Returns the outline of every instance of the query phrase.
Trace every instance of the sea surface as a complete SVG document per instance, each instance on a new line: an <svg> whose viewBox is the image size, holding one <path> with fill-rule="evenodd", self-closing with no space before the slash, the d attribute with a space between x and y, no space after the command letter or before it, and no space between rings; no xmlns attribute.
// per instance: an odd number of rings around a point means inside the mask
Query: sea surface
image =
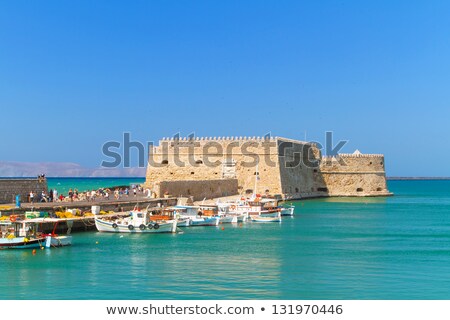
<svg viewBox="0 0 450 320"><path fill-rule="evenodd" d="M142 184L145 182L145 178L138 177L136 178L97 178L80 178L76 177L70 178L55 178L49 177L47 179L48 185L48 189L56 189L59 194L67 194L70 188L74 189L78 189L79 192L83 192L91 190L96 190L100 188L110 187L117 186L130 186L134 184Z"/></svg>
<svg viewBox="0 0 450 320"><path fill-rule="evenodd" d="M30 250L0 250L0 299L450 299L450 181L388 181L389 188L396 196L384 198L339 198L296 201L295 217L284 218L282 223L264 224L249 223L232 226L186 228L183 234L124 235L92 232L74 234L73 246L39 251L34 256Z"/></svg>

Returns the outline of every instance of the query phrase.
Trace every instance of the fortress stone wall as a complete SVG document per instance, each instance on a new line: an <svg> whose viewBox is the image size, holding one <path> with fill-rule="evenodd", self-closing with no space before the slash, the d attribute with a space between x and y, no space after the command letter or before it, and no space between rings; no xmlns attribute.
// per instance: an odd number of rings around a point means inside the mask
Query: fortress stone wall
<svg viewBox="0 0 450 320"><path fill-rule="evenodd" d="M21 198L21 202L27 202L29 193L32 191L37 195L39 195L43 192L48 193L47 180L45 179L31 178L22 178L18 179L12 178L0 178L0 203L4 204L7 203L15 203L15 196L19 194Z"/></svg>
<svg viewBox="0 0 450 320"><path fill-rule="evenodd" d="M156 196L160 198L164 197L165 191L170 192L170 196L175 197L191 197L192 195L194 201L205 199L223 197L235 195L238 188L238 183L237 179L221 179L217 180L194 180L182 181L184 180L176 181L164 181L154 184L154 189L151 191L155 192Z"/></svg>
<svg viewBox="0 0 450 320"><path fill-rule="evenodd" d="M201 138L162 139L150 152L146 178L146 187L155 191L158 196L166 192L175 195L181 194L199 197L199 183L205 185L200 196L209 198L217 196L217 188L211 188L212 185L223 186L224 193L231 194L254 193L280 195L284 198L299 198L325 196L374 196L389 195L386 185L383 155L344 154L336 158L322 157L320 150L312 143L276 137L265 138L255 137ZM232 189L233 184L225 184L226 180L236 180L234 193Z"/></svg>
<svg viewBox="0 0 450 320"><path fill-rule="evenodd" d="M372 155L360 154L340 154L338 158L334 157L326 157L322 158L320 169L320 175L323 180L322 187L326 187L328 195L333 196L366 196L389 195L387 188L384 163L384 156L379 154ZM342 160L346 165L341 165Z"/></svg>

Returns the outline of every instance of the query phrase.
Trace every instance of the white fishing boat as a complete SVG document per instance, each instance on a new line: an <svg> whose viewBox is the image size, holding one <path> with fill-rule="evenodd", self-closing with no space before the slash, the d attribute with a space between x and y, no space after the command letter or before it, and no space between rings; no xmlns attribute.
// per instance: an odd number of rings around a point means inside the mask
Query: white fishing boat
<svg viewBox="0 0 450 320"><path fill-rule="evenodd" d="M72 236L69 234L63 235L59 235L55 233L59 222L61 221L57 220L54 223L53 231L49 234L45 234L46 238L45 247L47 248L56 247L60 247L72 245ZM72 230L70 229L73 223L74 222L70 223L70 219L69 221L66 221L70 226L69 230ZM44 223L44 219L34 219L34 221L38 220L42 220L41 224L42 223ZM46 223L49 221L45 221ZM70 231L67 232L70 233Z"/></svg>
<svg viewBox="0 0 450 320"><path fill-rule="evenodd" d="M189 227L196 226L218 226L220 219L217 213L217 206L200 206L182 205L178 205L174 207L178 212L180 219L189 219Z"/></svg>
<svg viewBox="0 0 450 320"><path fill-rule="evenodd" d="M281 222L281 214L278 214L278 216L265 216L255 215L251 215L250 218L252 222L263 222L261 223L270 222Z"/></svg>
<svg viewBox="0 0 450 320"><path fill-rule="evenodd" d="M199 213L200 217L208 221L208 225L216 225L226 223L230 223L237 222L237 219L235 217L219 213L219 209L217 205L203 205L203 204L199 206L200 213L199 211Z"/></svg>
<svg viewBox="0 0 450 320"><path fill-rule="evenodd" d="M240 214L236 215L237 217L237 222L240 223L246 222L248 219L248 215L246 214Z"/></svg>
<svg viewBox="0 0 450 320"><path fill-rule="evenodd" d="M274 203L267 201L260 201L258 198L253 201L247 200L242 200L231 203L229 203L229 213L234 214L240 216L244 219L247 217L256 215L269 216L277 216L282 209L272 204Z"/></svg>
<svg viewBox="0 0 450 320"><path fill-rule="evenodd" d="M223 215L219 216L219 224L233 223L237 223L238 222L238 218L237 215Z"/></svg>
<svg viewBox="0 0 450 320"><path fill-rule="evenodd" d="M57 247L67 246L72 245L72 236L68 235L62 235L50 234L46 236L45 246L46 248Z"/></svg>
<svg viewBox="0 0 450 320"><path fill-rule="evenodd" d="M173 215L177 221L177 227L187 227L190 225L190 221L189 217L186 217L182 216L183 211L182 209L172 208L167 208L163 210L166 211L172 212Z"/></svg>
<svg viewBox="0 0 450 320"><path fill-rule="evenodd" d="M121 216L105 217L103 218L97 215L95 217L95 224L98 231L103 232L128 233L175 233L177 230L177 221L174 217L162 215L153 215L146 210L141 211L141 210L137 209L130 211L130 215L125 217Z"/></svg>
<svg viewBox="0 0 450 320"><path fill-rule="evenodd" d="M295 206L293 205L288 206L290 207L281 207L281 216L293 216L294 214Z"/></svg>
<svg viewBox="0 0 450 320"><path fill-rule="evenodd" d="M274 211L262 211L259 215L259 216L264 217L277 217L281 216L281 209Z"/></svg>
<svg viewBox="0 0 450 320"><path fill-rule="evenodd" d="M246 222L248 217L248 213L243 211L241 212L237 210L236 209L238 205L234 202L230 202L220 203L221 202L217 203L219 215L221 217L231 217L233 218L228 218L231 223L235 223L235 222L239 223ZM233 210L230 209L233 208Z"/></svg>
<svg viewBox="0 0 450 320"><path fill-rule="evenodd" d="M33 234L31 230L23 229L21 223L12 222L5 220L0 222L0 249L14 249L37 248L44 246L46 239L45 235L40 234Z"/></svg>
<svg viewBox="0 0 450 320"><path fill-rule="evenodd" d="M190 225L188 226L218 226L220 220L219 217L193 217L191 218L190 219Z"/></svg>
<svg viewBox="0 0 450 320"><path fill-rule="evenodd" d="M0 221L0 249L16 249L39 248L47 247L46 248L65 246L72 244L72 237L69 235L58 235L53 232L57 228L58 221L55 222L54 228L52 233L46 234L38 231L39 225L45 223L53 223L49 220L45 221L43 219L17 220L16 216L12 215L10 221Z"/></svg>
<svg viewBox="0 0 450 320"><path fill-rule="evenodd" d="M191 222L190 218L182 217L181 217L177 219L177 227L189 227L190 225L190 220Z"/></svg>

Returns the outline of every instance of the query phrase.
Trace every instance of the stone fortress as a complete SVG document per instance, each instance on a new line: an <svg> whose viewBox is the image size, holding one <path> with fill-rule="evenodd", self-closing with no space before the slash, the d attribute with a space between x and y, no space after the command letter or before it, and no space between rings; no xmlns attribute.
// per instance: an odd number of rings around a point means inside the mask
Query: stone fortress
<svg viewBox="0 0 450 320"><path fill-rule="evenodd" d="M195 200L241 194L240 195L255 193L275 195L285 199L293 199L334 196L386 196L391 194L387 189L384 162L384 156L380 154L361 154L358 150L353 154L340 154L334 157L322 156L320 149L313 143L277 137L244 137L200 138L190 137L186 138L164 138L159 141L159 146L152 147L149 151L149 161L147 170L145 187L153 191L156 197L170 196L192 196Z"/></svg>

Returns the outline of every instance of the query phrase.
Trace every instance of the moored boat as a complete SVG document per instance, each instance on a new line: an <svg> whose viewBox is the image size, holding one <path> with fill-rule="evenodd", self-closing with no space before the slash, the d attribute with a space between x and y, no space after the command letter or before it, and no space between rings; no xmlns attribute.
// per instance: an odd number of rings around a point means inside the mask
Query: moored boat
<svg viewBox="0 0 450 320"><path fill-rule="evenodd" d="M241 222L246 222L249 214L243 211L241 212L236 211L236 205L237 204L228 202L222 203L217 203L217 205L220 218L221 217L223 217L232 223L238 222L243 223Z"/></svg>
<svg viewBox="0 0 450 320"><path fill-rule="evenodd" d="M281 214L278 214L278 216L267 216L255 215L251 215L250 218L252 222L281 222Z"/></svg>
<svg viewBox="0 0 450 320"><path fill-rule="evenodd" d="M59 247L72 245L72 236L68 235L60 235L50 234L46 236L45 246L46 248L55 247Z"/></svg>
<svg viewBox="0 0 450 320"><path fill-rule="evenodd" d="M218 226L220 220L219 217L194 217L190 218L190 226Z"/></svg>
<svg viewBox="0 0 450 320"><path fill-rule="evenodd" d="M69 235L56 235L54 231L50 234L46 234L38 231L39 225L43 223L51 223L51 221L44 221L43 219L17 220L15 216L11 216L10 221L0 221L0 249L16 249L39 248L47 248L65 246L72 244L72 237ZM56 222L53 230L55 230L58 223Z"/></svg>
<svg viewBox="0 0 450 320"><path fill-rule="evenodd" d="M237 215L221 215L223 216L219 216L219 222L220 224L231 223L236 223L238 222L238 218Z"/></svg>
<svg viewBox="0 0 450 320"><path fill-rule="evenodd" d="M288 207L281 207L281 216L293 216L294 214L295 206L291 205Z"/></svg>
<svg viewBox="0 0 450 320"><path fill-rule="evenodd" d="M31 229L22 229L22 224L9 221L0 221L0 249L14 249L37 248L44 246L46 239L45 235L40 234L33 234Z"/></svg>
<svg viewBox="0 0 450 320"><path fill-rule="evenodd" d="M188 227L190 225L190 221L192 221L188 218L184 217L184 218L181 217L177 219L177 227Z"/></svg>
<svg viewBox="0 0 450 320"><path fill-rule="evenodd" d="M174 207L177 212L177 216L179 216L179 219L189 219L188 226L216 226L220 223L220 218L217 213L217 206L202 206L182 205L178 205Z"/></svg>
<svg viewBox="0 0 450 320"><path fill-rule="evenodd" d="M235 214L239 216L247 216L247 217L256 215L275 216L281 211L281 208L268 201L261 201L257 199L253 201L247 200L242 200L232 203L228 203L228 206L230 214Z"/></svg>
<svg viewBox="0 0 450 320"><path fill-rule="evenodd" d="M54 225L53 231L49 234L45 235L46 237L45 247L47 248L56 247L68 246L72 244L72 236L68 234L66 235L57 235L55 232L59 222L59 220L57 220Z"/></svg>
<svg viewBox="0 0 450 320"><path fill-rule="evenodd" d="M98 231L103 232L128 233L175 233L177 229L177 221L173 216L159 215L153 215L146 210L143 211L137 209L130 211L130 215L126 217L106 217L102 218L96 215L95 218L95 224Z"/></svg>
<svg viewBox="0 0 450 320"><path fill-rule="evenodd" d="M239 214L235 215L237 216L237 222L239 223L246 222L248 219L248 215L244 214Z"/></svg>

